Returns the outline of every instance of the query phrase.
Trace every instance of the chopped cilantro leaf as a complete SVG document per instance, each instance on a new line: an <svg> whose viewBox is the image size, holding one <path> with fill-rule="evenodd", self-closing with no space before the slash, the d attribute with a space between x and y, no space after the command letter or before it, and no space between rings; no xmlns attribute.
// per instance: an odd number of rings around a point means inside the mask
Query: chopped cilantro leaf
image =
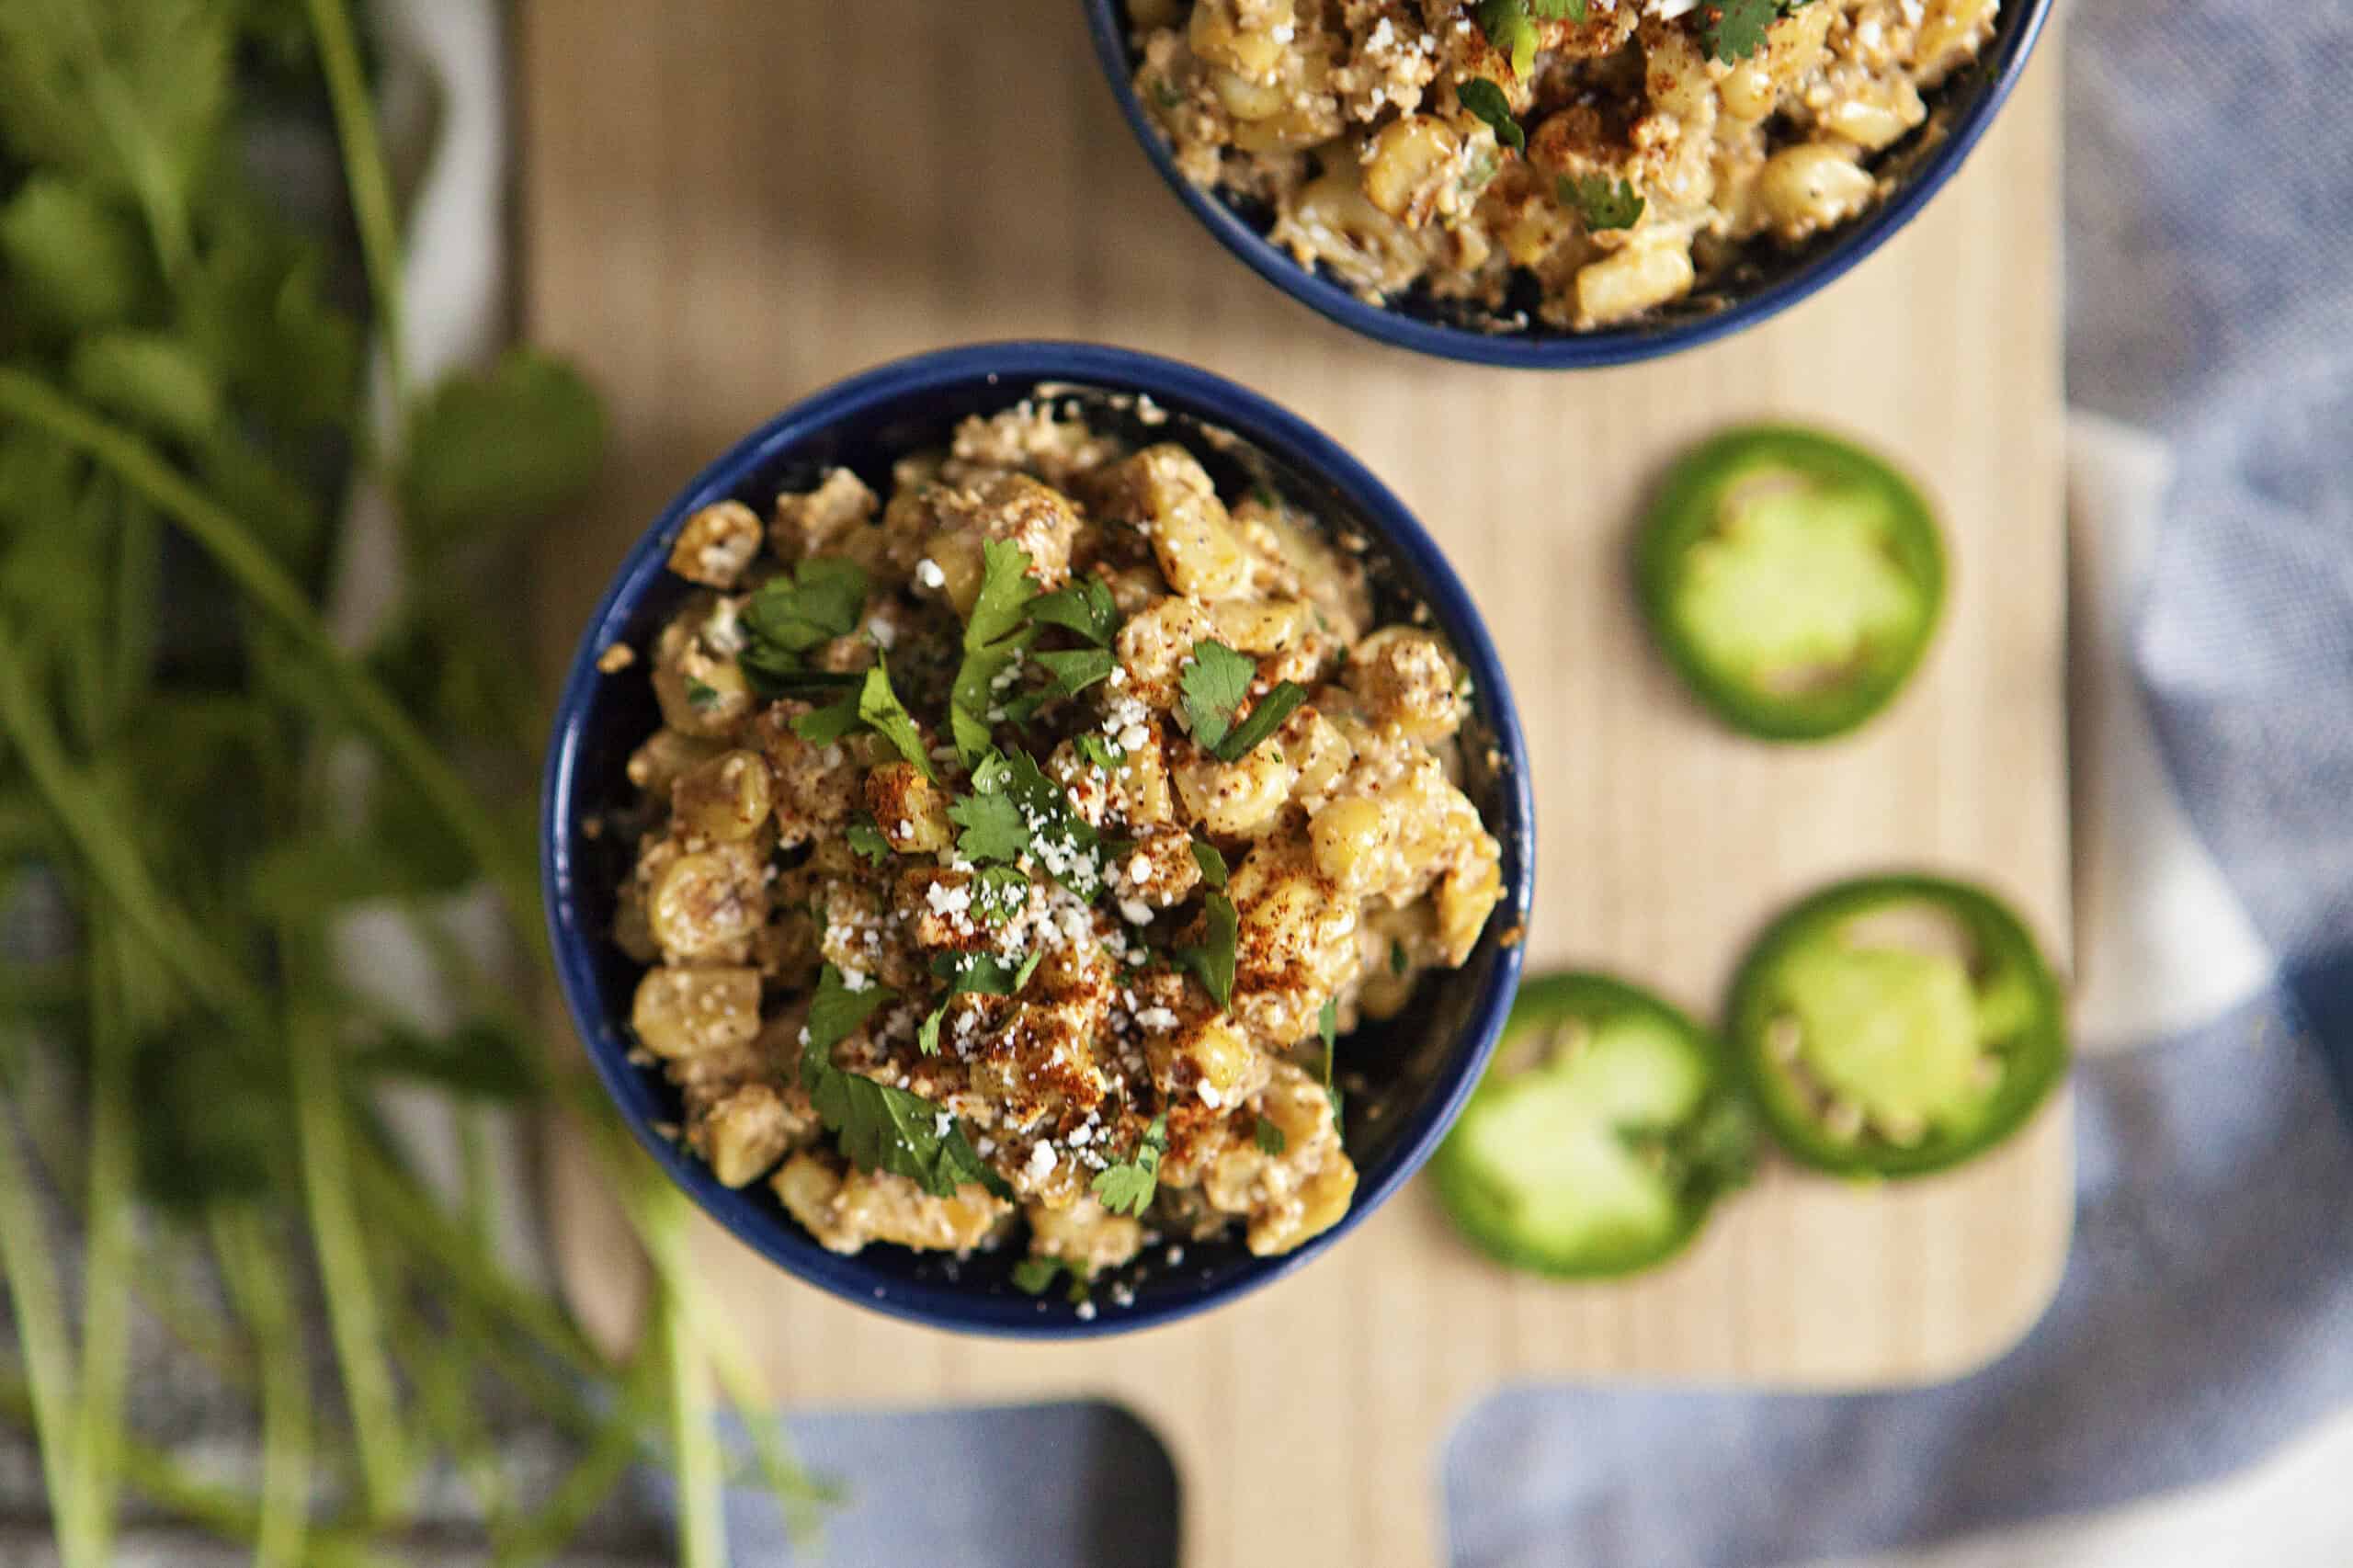
<svg viewBox="0 0 2353 1568"><path fill-rule="evenodd" d="M811 1002L806 1027L808 1034L807 1049L813 1052L824 1052L859 1028L880 1006L896 994L887 987L871 983L862 989L851 990L837 968L829 963L822 969L818 987Z"/></svg>
<svg viewBox="0 0 2353 1568"><path fill-rule="evenodd" d="M1282 1130L1263 1115L1256 1120L1254 1131L1254 1142L1261 1152L1270 1156L1281 1155L1287 1147L1287 1138Z"/></svg>
<svg viewBox="0 0 2353 1568"><path fill-rule="evenodd" d="M983 543L983 581L965 628L964 647L968 652L988 647L1018 631L1037 588L1028 574L1033 562L1017 544L991 539Z"/></svg>
<svg viewBox="0 0 2353 1568"><path fill-rule="evenodd" d="M878 655L877 664L863 674L858 691L792 720L790 726L795 734L814 746L835 744L863 725L881 734L927 778L937 782L937 776L920 732L891 687L887 663Z"/></svg>
<svg viewBox="0 0 2353 1568"><path fill-rule="evenodd" d="M978 1156L961 1120L950 1118L945 1135L938 1131L942 1111L923 1096L824 1063L813 1048L802 1056L802 1080L825 1127L836 1134L841 1152L860 1168L906 1176L935 1197L952 1197L962 1184L976 1183L999 1198L1011 1199L1011 1187Z"/></svg>
<svg viewBox="0 0 2353 1568"><path fill-rule="evenodd" d="M1222 890L1227 885L1228 869L1222 855L1215 846L1206 840L1195 838L1191 846L1192 854L1199 869L1203 881L1211 888Z"/></svg>
<svg viewBox="0 0 2353 1568"><path fill-rule="evenodd" d="M791 576L779 576L765 583L745 600L737 620L752 642L799 655L857 629L870 585L864 572L856 562L838 557L819 557L802 562Z"/></svg>
<svg viewBox="0 0 2353 1568"><path fill-rule="evenodd" d="M1589 233L1631 228L1640 218L1647 206L1627 179L1620 178L1614 187L1606 176L1597 174L1575 180L1564 175L1556 177L1556 194L1563 205L1579 212Z"/></svg>
<svg viewBox="0 0 2353 1568"><path fill-rule="evenodd" d="M1489 125L1499 143L1517 151L1525 151L1526 133L1512 114L1504 94L1495 83L1482 77L1470 79L1458 85L1457 96L1463 108Z"/></svg>
<svg viewBox="0 0 2353 1568"><path fill-rule="evenodd" d="M994 1195L1010 1199L1010 1187L979 1158L961 1122L946 1115L923 1096L834 1066L829 1056L832 1046L853 1032L893 993L880 984L851 992L834 965L823 969L817 993L812 1003L801 1066L801 1079L826 1128L837 1135L840 1151L861 1168L904 1176L936 1197L951 1197L961 1184L978 1183Z"/></svg>
<svg viewBox="0 0 2353 1568"><path fill-rule="evenodd" d="M1307 698L1305 689L1293 681L1281 681L1255 706L1249 715L1210 749L1221 761L1236 762L1268 738Z"/></svg>
<svg viewBox="0 0 2353 1568"><path fill-rule="evenodd" d="M797 653L747 638L735 659L752 690L764 699L801 698L813 701L830 700L846 693L853 695L862 680L862 674L810 669Z"/></svg>
<svg viewBox="0 0 2353 1568"><path fill-rule="evenodd" d="M972 782L975 792L984 794L995 793L1001 790L1011 775L1011 766L1002 753L991 749L972 768Z"/></svg>
<svg viewBox="0 0 2353 1568"><path fill-rule="evenodd" d="M1763 47L1771 24L1791 14L1808 0L1711 0L1700 7L1703 37L1712 58L1730 63L1747 58Z"/></svg>
<svg viewBox="0 0 2353 1568"><path fill-rule="evenodd" d="M1390 949L1389 960L1390 973L1393 976L1403 976L1407 972L1408 960L1403 942L1392 939Z"/></svg>
<svg viewBox="0 0 2353 1568"><path fill-rule="evenodd" d="M1074 749L1082 759L1107 773L1116 772L1126 761L1125 751L1095 732L1086 732L1079 734L1074 742Z"/></svg>
<svg viewBox="0 0 2353 1568"><path fill-rule="evenodd" d="M959 755L969 764L973 758L985 753L991 743L991 729L985 719L972 712L961 703L952 699L949 713L951 738Z"/></svg>
<svg viewBox="0 0 2353 1568"><path fill-rule="evenodd" d="M1526 0L1479 0L1476 11L1477 23L1491 46L1507 56L1516 77L1526 78L1532 68L1537 39Z"/></svg>
<svg viewBox="0 0 2353 1568"><path fill-rule="evenodd" d="M1030 883L1028 874L1010 865L994 865L982 868L973 879L973 911L984 926L994 928L1003 926L1027 903Z"/></svg>
<svg viewBox="0 0 2353 1568"><path fill-rule="evenodd" d="M947 1004L944 1000L927 1015L919 1027L917 1036L918 1050L925 1055L937 1055L940 1050L939 1034L947 1009Z"/></svg>
<svg viewBox="0 0 2353 1568"><path fill-rule="evenodd" d="M1193 972L1221 1008L1230 1006L1234 981L1239 916L1232 901L1223 894L1212 892L1205 903L1206 941L1179 949L1176 955L1178 964Z"/></svg>
<svg viewBox="0 0 2353 1568"><path fill-rule="evenodd" d="M967 861L1015 862L1029 849L1029 833L1018 806L1007 794L995 793L961 796L949 806L949 819L964 830L958 838L958 853Z"/></svg>
<svg viewBox="0 0 2353 1568"><path fill-rule="evenodd" d="M915 766L925 778L937 783L938 778L920 731L891 687L886 660L878 655L876 665L868 671L858 701L858 718L892 744L904 758Z"/></svg>
<svg viewBox="0 0 2353 1568"><path fill-rule="evenodd" d="M1158 1171L1167 1142L1165 1113L1155 1118L1140 1139L1135 1149L1127 1159L1108 1166L1095 1176L1091 1189L1107 1211L1140 1216L1155 1195Z"/></svg>
<svg viewBox="0 0 2353 1568"><path fill-rule="evenodd" d="M961 954L953 952L934 958L931 968L934 975L949 982L949 994L972 994L1006 996L1017 995L1042 959L1042 949L1035 949L1017 967L993 953Z"/></svg>
<svg viewBox="0 0 2353 1568"><path fill-rule="evenodd" d="M1196 642L1180 678L1181 696L1196 743L1213 751L1232 730L1233 712L1245 698L1257 671L1255 662L1219 642Z"/></svg>
<svg viewBox="0 0 2353 1568"><path fill-rule="evenodd" d="M1476 9L1477 23L1492 47L1508 56L1515 77L1525 81L1530 74L1539 40L1534 20L1586 19L1588 0L1479 0Z"/></svg>
<svg viewBox="0 0 2353 1568"><path fill-rule="evenodd" d="M893 852L890 842L874 824L861 819L851 823L846 831L846 838L852 850L876 865L885 864Z"/></svg>
<svg viewBox="0 0 2353 1568"><path fill-rule="evenodd" d="M1016 1264L1011 1274L1012 1283L1029 1295L1040 1295L1051 1288L1058 1278L1067 1275L1066 1300L1074 1305L1086 1301L1091 1294L1089 1281L1083 1268L1062 1258L1036 1255Z"/></svg>
<svg viewBox="0 0 2353 1568"><path fill-rule="evenodd" d="M1006 792L1018 804L1023 820L1035 825L1030 847L1051 877L1080 900L1091 903L1098 890L1099 837L1095 829L1075 812L1063 788L1042 772L1035 759L1018 750L1006 754Z"/></svg>
<svg viewBox="0 0 2353 1568"><path fill-rule="evenodd" d="M983 581L965 628L962 660L950 688L950 730L960 755L970 767L987 751L990 742L989 713L995 705L994 683L1035 637L1024 625L1025 612L1037 590L1029 574L1030 557L1016 544L992 540L983 543Z"/></svg>
<svg viewBox="0 0 2353 1568"><path fill-rule="evenodd" d="M1110 591L1100 577L1088 576L1031 601L1028 609L1032 622L1063 627L1097 647L1108 648L1117 635L1120 622Z"/></svg>
<svg viewBox="0 0 2353 1568"><path fill-rule="evenodd" d="M1108 677L1116 664L1115 656L1107 649L1086 649L1078 651L1043 653L1034 655L1035 662L1046 668L1054 678L1054 685L1046 695L1055 697L1073 695Z"/></svg>
<svg viewBox="0 0 2353 1568"><path fill-rule="evenodd" d="M793 733L812 745L824 746L835 743L860 727L859 698L853 694L835 702L794 718L790 724Z"/></svg>
<svg viewBox="0 0 2353 1568"><path fill-rule="evenodd" d="M708 712L721 702L722 697L718 689L702 681L689 676L685 682L685 692L689 704L697 712Z"/></svg>

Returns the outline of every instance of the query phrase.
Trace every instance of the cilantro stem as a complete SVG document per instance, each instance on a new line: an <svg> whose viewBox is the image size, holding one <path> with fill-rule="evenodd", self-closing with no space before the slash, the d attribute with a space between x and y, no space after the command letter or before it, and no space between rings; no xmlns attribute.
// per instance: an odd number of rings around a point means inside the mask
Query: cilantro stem
<svg viewBox="0 0 2353 1568"><path fill-rule="evenodd" d="M335 118L358 236L369 281L394 408L404 406L406 401L399 230L391 181L348 10L342 0L308 0L307 6Z"/></svg>
<svg viewBox="0 0 2353 1568"><path fill-rule="evenodd" d="M419 1405L428 1430L437 1436L454 1460L457 1471L473 1495L493 1542L505 1539L510 1528L512 1491L475 1405L472 1380L474 1346L463 1332L437 1331L414 1312L404 1312L393 1336L404 1364L412 1369L419 1390Z"/></svg>
<svg viewBox="0 0 2353 1568"><path fill-rule="evenodd" d="M66 1568L103 1568L103 1559L90 1554L93 1544L82 1537L79 1514L69 1506L72 1462L73 1369L62 1297L51 1262L52 1254L33 1187L7 1118L0 1117L0 1278L5 1278L29 1385L29 1406L51 1511L58 1527L60 1557Z"/></svg>
<svg viewBox="0 0 2353 1568"><path fill-rule="evenodd" d="M83 1297L81 1398L70 1471L75 1530L97 1562L109 1559L115 1517L114 1483L122 1432L122 1403L129 1366L129 1280L132 1234L131 1187L134 1156L129 1112L132 1100L132 1046L125 1016L124 969L131 960L118 932L103 922L92 931L90 1120Z"/></svg>
<svg viewBox="0 0 2353 1568"><path fill-rule="evenodd" d="M214 1247L230 1297L256 1343L261 1365L262 1475L256 1538L256 1568L303 1568L309 1525L311 1471L311 1396L307 1363L283 1266L258 1210L224 1207L211 1211Z"/></svg>
<svg viewBox="0 0 2353 1568"><path fill-rule="evenodd" d="M28 372L0 366L0 411L22 418L108 467L199 543L262 611L284 629L317 663L317 673L333 687L358 728L368 733L464 845L507 903L511 922L535 951L544 956L544 935L529 915L537 903L536 876L527 842L504 831L385 688L337 646L306 593L238 518L186 480L145 442L86 411Z"/></svg>
<svg viewBox="0 0 2353 1568"><path fill-rule="evenodd" d="M714 1422L710 1368L692 1333L683 1301L675 1292L665 1292L660 1301L656 1329L668 1371L670 1415L680 1530L681 1568L725 1568L728 1560L723 1511L722 1458Z"/></svg>
<svg viewBox="0 0 2353 1568"><path fill-rule="evenodd" d="M0 801L0 859L38 853L48 844L51 832L49 816L29 800Z"/></svg>
<svg viewBox="0 0 2353 1568"><path fill-rule="evenodd" d="M183 1255L176 1267L163 1254L185 1251L186 1243L175 1231L160 1226L149 1239L142 1268L130 1279L130 1293L182 1346L199 1357L221 1381L249 1391L258 1386L248 1358L222 1324L199 1321L199 1309L187 1303L196 1293L184 1288L188 1264ZM62 1109L54 1116L34 1102L37 1091L28 1082L7 1083L8 1100L21 1108L25 1150L31 1157L33 1172L57 1192L68 1209L69 1218L88 1229L90 1219L87 1194L67 1179L65 1151L51 1145L69 1123Z"/></svg>
<svg viewBox="0 0 2353 1568"><path fill-rule="evenodd" d="M664 1366L659 1346L650 1334L641 1346L622 1383L616 1407L585 1453L539 1512L522 1522L494 1556L495 1568L525 1568L549 1561L566 1547L588 1521L637 1456L639 1422L652 1411Z"/></svg>
<svg viewBox="0 0 2353 1568"><path fill-rule="evenodd" d="M0 730L6 733L36 789L122 915L200 997L240 1021L256 1021L267 1014L259 992L173 908L137 855L133 839L107 818L104 792L74 768L24 676L24 660L5 629L0 629ZM0 368L0 381L16 373Z"/></svg>
<svg viewBox="0 0 2353 1568"><path fill-rule="evenodd" d="M822 1525L818 1509L838 1499L835 1490L810 1477L793 1455L776 1408L732 1324L707 1307L686 1253L686 1205L676 1192L607 1128L599 1129L598 1141L608 1168L617 1172L615 1189L641 1235L667 1299L676 1304L709 1358L729 1403L745 1425L762 1479L777 1501L796 1544L813 1549Z"/></svg>
<svg viewBox="0 0 2353 1568"><path fill-rule="evenodd" d="M298 1143L311 1237L322 1280L331 1335L346 1395L369 1517L378 1522L405 1514L411 1470L392 1372L385 1352L385 1325L353 1193L346 1113L333 1058L332 1026L312 1002L321 961L312 938L289 926L280 927L278 948L286 971L288 1000L285 1020L295 1102Z"/></svg>
<svg viewBox="0 0 2353 1568"><path fill-rule="evenodd" d="M120 1471L129 1488L170 1515L188 1520L216 1535L251 1542L258 1533L257 1513L250 1500L229 1489L193 1478L174 1457L127 1436L120 1448ZM347 1531L315 1531L309 1540L310 1568L391 1568ZM22 1422L34 1414L37 1405L25 1385L5 1369L0 1369L0 1412Z"/></svg>
<svg viewBox="0 0 2353 1568"><path fill-rule="evenodd" d="M366 1142L353 1147L353 1167L362 1209L369 1219L428 1258L449 1277L445 1285L514 1323L546 1350L583 1376L597 1381L610 1377L611 1366L561 1310L545 1298L513 1280L490 1253L420 1193L412 1180L381 1151Z"/></svg>
<svg viewBox="0 0 2353 1568"><path fill-rule="evenodd" d="M494 1245L496 1208L483 1108L471 1105L459 1105L454 1112L460 1165L463 1199L462 1218L467 1231L485 1250Z"/></svg>

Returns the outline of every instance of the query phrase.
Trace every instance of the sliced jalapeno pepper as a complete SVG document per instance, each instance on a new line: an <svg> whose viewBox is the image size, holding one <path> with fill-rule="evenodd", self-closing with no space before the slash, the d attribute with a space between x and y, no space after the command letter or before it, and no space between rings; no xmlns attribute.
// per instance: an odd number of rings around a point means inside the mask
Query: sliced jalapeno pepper
<svg viewBox="0 0 2353 1568"><path fill-rule="evenodd" d="M1716 1196L1745 1181L1754 1165L1755 1119L1732 1090L1735 1078L1715 1037L1668 1004L1605 976L1569 972L1530 982L1519 992L1495 1062L1431 1165L1437 1192L1461 1229L1482 1249L1513 1267L1566 1278L1626 1274L1666 1259L1697 1235Z"/></svg>
<svg viewBox="0 0 2353 1568"><path fill-rule="evenodd" d="M1728 1030L1733 1050L1769 1129L1790 1154L1805 1164L1837 1173L1905 1177L1945 1169L1989 1150L2017 1131L2063 1074L2069 1056L2060 988L2029 931L2010 910L1981 890L1939 879L1902 876L1859 880L1833 886L1801 902L1769 926L1745 960L1731 989Z"/></svg>
<svg viewBox="0 0 2353 1568"><path fill-rule="evenodd" d="M1889 701L1920 663L1939 618L1944 586L1944 557L1934 517L1917 488L1881 459L1839 439L1791 426L1735 429L1706 442L1674 465L1649 515L1637 548L1637 574L1643 605L1665 653L1705 703L1734 728L1777 741L1823 739L1855 728Z"/></svg>

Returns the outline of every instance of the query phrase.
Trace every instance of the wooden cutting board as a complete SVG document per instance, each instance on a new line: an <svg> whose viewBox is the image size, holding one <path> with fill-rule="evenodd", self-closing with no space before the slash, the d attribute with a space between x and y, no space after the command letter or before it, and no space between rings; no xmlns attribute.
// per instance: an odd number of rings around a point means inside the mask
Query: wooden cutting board
<svg viewBox="0 0 2353 1568"><path fill-rule="evenodd" d="M1904 235L1825 295L1732 342L1646 368L1547 377L1445 364L1363 342L1274 291L1222 252L1159 184L1115 109L1069 0L945 6L911 0L529 0L521 48L525 313L529 335L582 361L611 400L615 449L601 504L542 550L533 590L543 668L556 672L625 548L686 477L767 415L843 374L904 353L975 339L1050 335L1127 344L1189 359L1257 388L1335 434L1392 485L1448 549L1495 628L1529 726L1541 832L1531 965L1612 967L1709 1014L1745 941L1779 903L1831 878L1892 864L1924 864L1988 881L2018 903L2063 964L2069 937L2054 43L1964 174ZM1846 1387L1943 1380L1995 1357L2040 1314L2061 1274L2072 1212L2070 1117L2063 1096L2002 1154L1952 1177L1879 1191L1772 1170L1676 1266L1631 1284L1568 1287L1505 1275L1458 1246L1418 1185L1302 1275L1188 1325L1074 1346L1022 1346L915 1330L806 1290L706 1224L699 1264L794 1406L907 1405L1097 1394L1127 1403L1168 1442L1182 1479L1187 1561L1424 1564L1436 1557L1438 1445L1470 1403L1514 1379L1614 1378ZM1812 421L1856 433L1915 471L1946 509L1954 570L1949 619L1915 688L1861 737L1817 750L1771 749L1732 737L1696 710L1643 642L1620 561L1643 483L1677 448L1729 421L1765 415ZM616 1337L631 1333L640 1286L586 1161L561 1132L551 1140L553 1215L566 1285L585 1317Z"/></svg>

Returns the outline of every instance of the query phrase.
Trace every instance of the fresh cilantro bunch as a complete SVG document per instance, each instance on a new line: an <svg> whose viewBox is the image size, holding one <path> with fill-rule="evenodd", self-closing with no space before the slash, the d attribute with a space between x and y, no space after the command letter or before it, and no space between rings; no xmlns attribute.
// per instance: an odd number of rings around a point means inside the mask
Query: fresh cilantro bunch
<svg viewBox="0 0 2353 1568"><path fill-rule="evenodd" d="M492 1531L502 1561L558 1552L633 1454L673 1463L694 1540L708 1543L721 1472L700 1387L707 1359L739 1404L766 1403L685 1283L682 1201L633 1150L599 1145L657 1268L651 1333L626 1362L600 1352L556 1303L512 1278L491 1239L484 1108L578 1098L600 1133L611 1127L593 1091L555 1074L516 998L530 992L452 937L454 912L484 885L504 901L517 950L537 950L535 854L527 824L542 718L507 608L522 530L570 506L600 466L605 422L597 398L566 364L522 350L481 371L415 385L401 355L400 223L347 0L11 0L0 6L0 931L37 902L57 938L0 961L0 1278L27 1354L0 1375L0 1415L35 1430L67 1568L109 1563L124 1493L288 1562L353 1563L396 1552L427 1471L462 1454L468 1472L501 1480L470 1420L476 1394L496 1382L584 1443L582 1463L529 1506L498 1506ZM251 1492L198 1476L125 1429L123 1402L135 1312L196 1355L223 1353L259 1411L266 1484ZM344 207L314 231L291 221L244 165L243 85L268 72L273 103L315 103L345 161ZM391 603L364 629L332 631L327 597L355 484L389 499L398 528ZM463 1204L449 1209L383 1132L371 1096L392 1083L452 1102L469 1155ZM429 1026L335 962L328 937L359 912L409 930L430 973L405 983L450 1004ZM72 1197L83 1234L78 1315L70 1311L44 1190ZM760 1471L796 1509L814 1495L763 1419L753 1430ZM142 1244L203 1257L219 1296L143 1265ZM392 417L367 417L361 369L373 335ZM332 1348L335 1388L313 1390L313 1351ZM813 618L837 603L813 583Z"/></svg>

